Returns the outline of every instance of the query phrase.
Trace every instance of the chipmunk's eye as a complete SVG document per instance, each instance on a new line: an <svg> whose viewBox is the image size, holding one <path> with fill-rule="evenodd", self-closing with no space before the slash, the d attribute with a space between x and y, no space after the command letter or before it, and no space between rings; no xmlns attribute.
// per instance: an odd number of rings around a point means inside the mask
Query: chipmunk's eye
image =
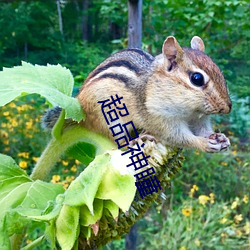
<svg viewBox="0 0 250 250"><path fill-rule="evenodd" d="M196 73L191 73L190 75L190 79L192 83L196 86L200 87L204 85L204 78L202 74L198 72L194 72Z"/></svg>

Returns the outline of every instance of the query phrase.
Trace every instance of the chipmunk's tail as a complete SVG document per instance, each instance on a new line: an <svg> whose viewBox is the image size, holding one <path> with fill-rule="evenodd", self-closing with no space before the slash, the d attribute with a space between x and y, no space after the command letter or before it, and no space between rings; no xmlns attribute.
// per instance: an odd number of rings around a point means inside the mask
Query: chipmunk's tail
<svg viewBox="0 0 250 250"><path fill-rule="evenodd" d="M41 120L42 128L46 130L51 130L54 126L58 119L61 113L61 109L62 110L60 107L56 106L56 107L49 109L46 111L45 111L44 115Z"/></svg>

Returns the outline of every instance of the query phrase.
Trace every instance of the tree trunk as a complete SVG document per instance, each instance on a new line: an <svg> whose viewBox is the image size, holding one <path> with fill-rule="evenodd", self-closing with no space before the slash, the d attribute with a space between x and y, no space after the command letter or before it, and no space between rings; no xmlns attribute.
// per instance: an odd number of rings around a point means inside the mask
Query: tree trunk
<svg viewBox="0 0 250 250"><path fill-rule="evenodd" d="M63 26L62 17L60 4L60 0L57 0L57 9L58 13L59 25L59 29L62 36L63 36Z"/></svg>
<svg viewBox="0 0 250 250"><path fill-rule="evenodd" d="M127 250L136 250L137 234L137 224L134 224L131 228L129 233L126 235L125 248Z"/></svg>
<svg viewBox="0 0 250 250"><path fill-rule="evenodd" d="M141 48L142 46L142 0L129 0L128 3L128 16L129 14L128 23L128 47L131 48Z"/></svg>
<svg viewBox="0 0 250 250"><path fill-rule="evenodd" d="M89 4L89 0L83 0L82 3L82 12L83 10L82 19L82 39L86 41L90 40L89 39L89 21L88 12Z"/></svg>

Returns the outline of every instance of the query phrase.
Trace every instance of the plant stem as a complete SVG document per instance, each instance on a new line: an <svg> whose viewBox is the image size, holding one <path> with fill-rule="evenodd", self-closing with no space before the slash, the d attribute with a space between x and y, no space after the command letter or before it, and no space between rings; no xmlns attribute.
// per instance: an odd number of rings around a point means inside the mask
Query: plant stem
<svg viewBox="0 0 250 250"><path fill-rule="evenodd" d="M60 138L52 138L44 151L38 161L30 177L34 180L40 179L41 180L46 180L46 179L58 160L59 160L62 154L71 146L79 142L84 142L92 144L96 147L96 155L103 154L106 150L110 150L116 148L116 145L107 138L97 133L91 131L81 126L76 125L71 127L64 130Z"/></svg>

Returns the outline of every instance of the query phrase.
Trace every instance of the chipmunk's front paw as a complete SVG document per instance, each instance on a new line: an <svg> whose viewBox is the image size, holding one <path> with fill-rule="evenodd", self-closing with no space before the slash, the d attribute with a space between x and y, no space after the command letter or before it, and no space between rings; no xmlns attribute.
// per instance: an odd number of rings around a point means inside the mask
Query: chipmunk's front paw
<svg viewBox="0 0 250 250"><path fill-rule="evenodd" d="M213 133L215 134L211 134L208 139L208 147L207 152L218 152L227 150L230 146L230 142L229 140L224 134L220 133Z"/></svg>
<svg viewBox="0 0 250 250"><path fill-rule="evenodd" d="M141 142L142 143L147 140L156 142L156 140L154 136L152 136L146 132L144 131L141 133L140 133L138 138L131 141L130 140L129 146L132 147L138 142Z"/></svg>

